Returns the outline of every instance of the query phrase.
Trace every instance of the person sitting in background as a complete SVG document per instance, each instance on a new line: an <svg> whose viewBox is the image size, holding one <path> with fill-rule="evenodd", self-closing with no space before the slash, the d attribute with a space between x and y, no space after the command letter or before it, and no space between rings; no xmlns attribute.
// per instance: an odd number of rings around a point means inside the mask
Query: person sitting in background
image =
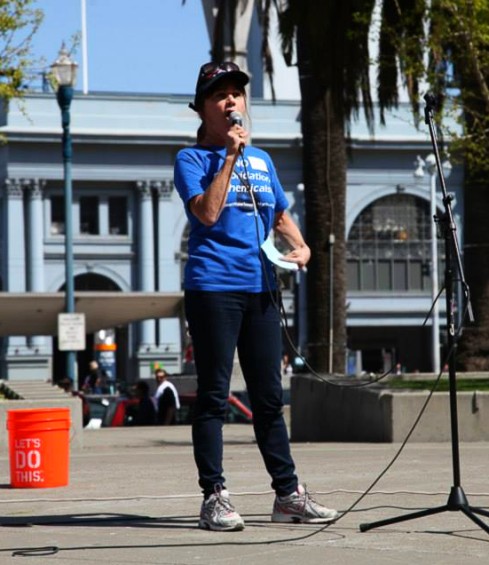
<svg viewBox="0 0 489 565"><path fill-rule="evenodd" d="M179 395L174 385L168 381L168 373L162 368L158 368L155 372L155 378L158 385L153 398L157 413L156 424L165 425L171 425L176 423L176 415L177 411L180 407Z"/></svg>
<svg viewBox="0 0 489 565"><path fill-rule="evenodd" d="M134 426L146 426L155 425L156 421L156 410L150 395L150 388L147 382L140 380L134 385L134 395L137 401L135 404L131 405L126 409L127 425Z"/></svg>

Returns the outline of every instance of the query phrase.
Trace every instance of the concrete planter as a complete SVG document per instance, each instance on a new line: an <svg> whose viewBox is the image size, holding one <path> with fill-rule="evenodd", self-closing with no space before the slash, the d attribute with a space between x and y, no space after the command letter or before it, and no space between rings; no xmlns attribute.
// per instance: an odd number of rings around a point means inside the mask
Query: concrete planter
<svg viewBox="0 0 489 565"><path fill-rule="evenodd" d="M374 385L361 388L353 388L333 386L308 375L298 375L291 378L291 440L296 442L317 441L388 442L399 442L404 440L420 411L428 395L428 391L403 391L393 390ZM489 441L489 392L476 392L459 392L457 396L459 429L459 437L461 441ZM411 439L418 442L450 441L451 437L449 395L447 391L434 394ZM353 383L351 379L344 379L346 385Z"/></svg>

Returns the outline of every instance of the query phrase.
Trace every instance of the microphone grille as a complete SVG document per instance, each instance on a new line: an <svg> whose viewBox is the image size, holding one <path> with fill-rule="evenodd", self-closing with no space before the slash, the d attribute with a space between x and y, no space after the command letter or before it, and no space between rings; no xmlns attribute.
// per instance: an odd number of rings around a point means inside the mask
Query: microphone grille
<svg viewBox="0 0 489 565"><path fill-rule="evenodd" d="M229 119L232 125L237 125L242 126L243 124L243 117L241 113L236 111L230 112Z"/></svg>

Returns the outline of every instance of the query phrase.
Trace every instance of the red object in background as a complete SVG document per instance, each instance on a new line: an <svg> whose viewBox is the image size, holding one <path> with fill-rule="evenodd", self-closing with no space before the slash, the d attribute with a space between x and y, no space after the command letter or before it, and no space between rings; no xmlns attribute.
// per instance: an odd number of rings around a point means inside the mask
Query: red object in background
<svg viewBox="0 0 489 565"><path fill-rule="evenodd" d="M126 410L128 406L136 405L139 401L135 398L125 399L118 402L113 416L109 426L114 427L124 426L125 422Z"/></svg>
<svg viewBox="0 0 489 565"><path fill-rule="evenodd" d="M84 400L89 411L87 420L90 420L90 416L95 419L100 419L102 427L121 427L127 425L127 410L139 402L139 398L110 397L106 397L99 395L87 395ZM181 411L182 413L179 423L186 424L191 423L192 417L192 412L196 399L196 392L180 394ZM237 411L244 421L251 422L253 417L252 412L243 402L233 394L229 394L228 403Z"/></svg>
<svg viewBox="0 0 489 565"><path fill-rule="evenodd" d="M245 404L240 401L237 397L232 394L230 394L228 398L228 403L236 407L243 415L251 421L253 418L252 412L248 408Z"/></svg>

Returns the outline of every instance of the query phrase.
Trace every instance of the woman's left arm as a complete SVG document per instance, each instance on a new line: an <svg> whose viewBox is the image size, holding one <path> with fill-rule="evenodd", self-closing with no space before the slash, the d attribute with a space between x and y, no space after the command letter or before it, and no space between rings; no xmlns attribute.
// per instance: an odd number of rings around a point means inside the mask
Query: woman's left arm
<svg viewBox="0 0 489 565"><path fill-rule="evenodd" d="M302 235L299 229L290 216L284 211L282 211L275 214L274 228L275 232L279 234L286 242L291 247L292 251L283 256L283 260L295 263L301 268L302 268L308 263L311 256L311 252Z"/></svg>

